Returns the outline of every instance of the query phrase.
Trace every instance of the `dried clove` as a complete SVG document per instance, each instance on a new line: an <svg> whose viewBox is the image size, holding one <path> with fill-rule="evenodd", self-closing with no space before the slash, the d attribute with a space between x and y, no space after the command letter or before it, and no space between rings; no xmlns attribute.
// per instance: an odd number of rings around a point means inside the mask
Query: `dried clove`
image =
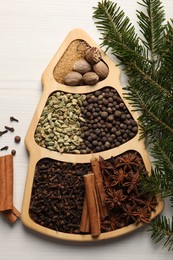
<svg viewBox="0 0 173 260"><path fill-rule="evenodd" d="M0 149L1 151L6 150L8 150L8 146L5 146Z"/></svg>
<svg viewBox="0 0 173 260"><path fill-rule="evenodd" d="M5 126L5 129L11 132L14 132L15 129L12 127Z"/></svg>
<svg viewBox="0 0 173 260"><path fill-rule="evenodd" d="M51 159L44 158L37 163L36 168L33 186L29 213L31 218L37 223L48 228L61 231L67 233L80 233L80 221L82 213L83 202L84 196L84 184L83 177L91 168L90 164L75 164L63 162L56 161Z"/></svg>
<svg viewBox="0 0 173 260"><path fill-rule="evenodd" d="M5 130L3 130L5 131L0 131L0 136L1 136L9 131Z"/></svg>
<svg viewBox="0 0 173 260"><path fill-rule="evenodd" d="M20 121L12 116L10 118L11 123L13 121L18 122Z"/></svg>

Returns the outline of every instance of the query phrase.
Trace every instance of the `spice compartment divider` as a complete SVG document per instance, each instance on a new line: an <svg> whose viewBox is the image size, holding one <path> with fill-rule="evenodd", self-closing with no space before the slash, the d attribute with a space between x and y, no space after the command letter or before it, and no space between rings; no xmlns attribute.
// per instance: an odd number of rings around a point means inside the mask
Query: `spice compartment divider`
<svg viewBox="0 0 173 260"><path fill-rule="evenodd" d="M75 29L69 33L65 40L45 70L42 76L42 80L43 92L36 110L26 135L25 142L26 147L29 153L29 163L26 183L22 209L22 222L28 227L40 233L59 239L75 241L97 241L120 236L135 230L144 225L142 224L137 225L134 224L112 231L100 234L98 238L94 238L90 235L72 234L64 233L49 229L37 224L30 218L29 213L30 202L35 169L38 161L43 158L50 158L64 162L81 163L88 163L92 158L101 156L105 159L109 159L110 157L119 155L126 151L131 150L137 151L141 156L147 171L151 173L151 166L148 154L145 148L144 140L139 140L139 129L135 136L127 142L115 148L97 153L89 154L84 154L60 153L56 151L51 151L38 145L35 140L34 134L48 97L55 91L61 91L74 94L76 93L83 94L93 92L107 86L114 88L118 93L129 111L133 118L137 121L138 116L137 112L132 111L131 107L127 101L123 97L122 87L120 83L120 71L110 59L90 37L82 29ZM83 40L91 46L97 47L101 52L103 61L107 64L109 71L107 78L92 86L86 85L73 87L58 83L53 76L53 70L63 55L70 44L72 42L77 39ZM152 213L151 219L152 219L162 212L164 204L163 201L158 199L158 205L155 212Z"/></svg>

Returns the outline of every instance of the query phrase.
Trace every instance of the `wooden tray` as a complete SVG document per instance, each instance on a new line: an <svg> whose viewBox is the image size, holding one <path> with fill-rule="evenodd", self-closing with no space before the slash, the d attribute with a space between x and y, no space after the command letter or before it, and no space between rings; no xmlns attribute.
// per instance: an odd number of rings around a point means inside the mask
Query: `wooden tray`
<svg viewBox="0 0 173 260"><path fill-rule="evenodd" d="M144 144L144 140L139 140L139 131L135 137L118 147L98 153L90 154L70 154L64 153L60 154L59 152L53 151L43 148L36 143L34 138L34 134L44 107L49 96L53 92L59 90L71 93L86 93L94 91L107 86L115 87L126 106L135 120L137 121L138 115L135 111L134 113L127 101L122 97L122 88L120 84L120 71L110 59L90 37L81 29L75 29L69 33L67 37L47 67L42 76L43 93L27 133L25 141L26 147L29 153L29 164L27 177L22 210L22 222L28 227L40 233L59 239L75 241L97 241L120 236L135 230L144 225L142 223L138 225L133 224L110 232L102 233L96 238L94 238L90 235L64 233L49 229L37 224L30 218L29 211L35 168L38 161L43 158L49 158L62 161L76 163L76 162L89 163L91 158L101 156L105 159L121 154L126 151L131 150L135 150L141 155L147 171L151 173L151 167L148 155ZM109 74L107 78L99 82L92 87L87 85L74 87L61 84L56 81L53 75L53 71L56 65L70 44L77 39L83 40L91 46L99 48L101 52L103 61L108 65L109 70ZM164 204L162 200L158 200L158 204L155 212L152 213L151 220L163 211Z"/></svg>

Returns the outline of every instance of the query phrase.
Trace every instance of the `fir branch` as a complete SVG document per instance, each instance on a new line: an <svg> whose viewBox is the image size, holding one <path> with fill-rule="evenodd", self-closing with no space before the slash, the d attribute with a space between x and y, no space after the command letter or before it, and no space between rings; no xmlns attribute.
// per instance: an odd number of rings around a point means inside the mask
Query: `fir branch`
<svg viewBox="0 0 173 260"><path fill-rule="evenodd" d="M159 101L159 97L158 95L158 99L154 98L152 98L153 96L154 91L150 92L143 83L142 85L140 80L136 82L136 76L134 81L133 78L129 79L129 85L125 87L124 88L125 91L124 96L134 108L133 110L142 112L141 116L137 119L140 121L141 129L141 138L148 136L152 141L159 138L159 136L163 139L167 137L168 135L173 136L173 127L172 129L173 121L173 106L169 104L165 98L163 103L161 97ZM144 92L144 88L145 86L145 91Z"/></svg>
<svg viewBox="0 0 173 260"><path fill-rule="evenodd" d="M172 154L173 148L173 140L168 136L164 139L162 139L155 143L150 152L153 159L153 164L157 166L159 170L166 173L170 178L173 185L173 152ZM162 160L159 159L162 158ZM173 191L173 188L172 189Z"/></svg>
<svg viewBox="0 0 173 260"><path fill-rule="evenodd" d="M122 62L131 61L135 61L139 64L143 64L143 62L148 62L145 56L145 49L141 46L139 42L139 38L135 32L135 29L130 22L129 18L125 14L116 4L110 1L105 0L98 3L98 7L93 9L95 10L93 16L97 20L95 23L97 27L101 32L102 38L101 37L102 42L102 46L106 46L107 48L112 50L113 54L117 56Z"/></svg>
<svg viewBox="0 0 173 260"><path fill-rule="evenodd" d="M164 240L165 241L163 246L168 248L168 250L169 250L173 249L173 217L170 219L164 216L160 216L162 217L155 218L157 219L151 223L152 227L149 231L153 232L152 233L151 237L155 240L156 243L161 242L159 241Z"/></svg>
<svg viewBox="0 0 173 260"><path fill-rule="evenodd" d="M156 0L142 0L143 4L140 4L145 7L146 13L146 14L142 11L137 11L137 16L139 20L138 24L140 25L141 30L140 30L143 35L145 40L142 40L142 41L146 48L150 51L152 64L155 66L156 61L162 49L162 44L164 40L163 34L164 30L164 28L163 23L165 19L164 17L165 15L163 7L160 1Z"/></svg>
<svg viewBox="0 0 173 260"><path fill-rule="evenodd" d="M140 5L145 8L146 12L141 11L137 11L138 22L144 39L140 39L136 33L134 27L130 22L129 18L125 16L124 12L114 3L108 0L105 0L98 3L98 7L94 9L94 17L97 21L95 22L97 27L101 32L102 36L102 46L111 49L112 54L116 56L119 60L129 78L128 85L124 89L126 92L124 96L128 99L134 110L140 111L139 124L141 128L141 138L146 137L148 142L152 145L150 152L154 159L154 169L149 177L144 180L143 184L144 192L148 190L161 195L163 197L169 197L171 202L173 203L173 145L173 72L173 19L166 23L168 24L163 24L165 14L160 0L141 0ZM165 239L165 245L170 249L173 245L173 224L164 217L155 222L153 222L152 228L152 237L158 241Z"/></svg>
<svg viewBox="0 0 173 260"><path fill-rule="evenodd" d="M158 82L167 89L172 95L173 87L173 69L172 71L173 63L173 24L173 20L169 20L171 21L166 23L164 35L165 43L162 48L162 50L160 62L160 68L158 72L157 73Z"/></svg>
<svg viewBox="0 0 173 260"><path fill-rule="evenodd" d="M168 177L166 173L162 171L161 172L159 168L155 168L154 171L152 168L151 175L148 176L144 178L141 175L141 193L144 194L148 193L151 194L157 194L163 198L168 198L172 197L173 191L173 182L172 178Z"/></svg>

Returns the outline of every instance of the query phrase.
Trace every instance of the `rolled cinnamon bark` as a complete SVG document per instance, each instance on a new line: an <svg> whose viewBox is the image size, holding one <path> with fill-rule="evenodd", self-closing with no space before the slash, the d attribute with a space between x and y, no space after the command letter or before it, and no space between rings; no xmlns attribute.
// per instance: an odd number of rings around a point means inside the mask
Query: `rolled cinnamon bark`
<svg viewBox="0 0 173 260"><path fill-rule="evenodd" d="M80 226L80 232L85 233L89 233L90 231L90 226L89 215L87 201L86 196L85 194L84 200L82 214Z"/></svg>
<svg viewBox="0 0 173 260"><path fill-rule="evenodd" d="M10 222L12 223L16 221L20 215L20 213L13 205L13 158L12 154L7 154L9 155L1 156L0 159L0 211L5 218Z"/></svg>
<svg viewBox="0 0 173 260"><path fill-rule="evenodd" d="M9 155L1 156L0 159L0 211L2 211L9 210L13 208L13 157L10 153Z"/></svg>
<svg viewBox="0 0 173 260"><path fill-rule="evenodd" d="M11 223L14 223L20 216L21 215L19 211L13 206L14 207L10 210L4 211L2 213L7 220Z"/></svg>
<svg viewBox="0 0 173 260"><path fill-rule="evenodd" d="M95 237L96 235L97 237L100 233L100 218L98 202L95 187L95 180L94 175L93 173L89 173L85 175L84 176L85 190L86 198L88 209L91 232L91 235Z"/></svg>
<svg viewBox="0 0 173 260"><path fill-rule="evenodd" d="M98 200L99 207L100 213L100 214L103 220L107 215L108 217L108 212L107 207L105 201L106 197L104 188L102 176L98 159L97 158L93 158L91 161L92 170L94 174L95 178L96 188L96 192Z"/></svg>

